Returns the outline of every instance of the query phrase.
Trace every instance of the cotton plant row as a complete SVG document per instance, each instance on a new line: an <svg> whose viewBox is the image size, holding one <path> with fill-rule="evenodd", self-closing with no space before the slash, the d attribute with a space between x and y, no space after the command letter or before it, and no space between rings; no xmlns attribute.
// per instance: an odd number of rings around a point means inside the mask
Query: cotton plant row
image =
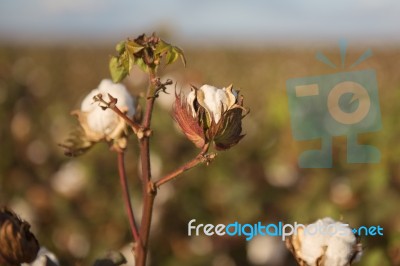
<svg viewBox="0 0 400 266"><path fill-rule="evenodd" d="M136 38L123 41L116 46L117 55L111 57L109 66L112 79L103 79L95 90L90 91L81 103L80 109L72 112L77 118L79 125L61 146L65 149L65 154L69 156L82 155L97 143L107 143L112 153L116 154L117 164L125 207L134 244L132 251L136 266L145 266L150 245L149 238L154 203L158 191L164 185L190 169L202 164L209 165L216 156L219 151L227 150L238 144L244 136L242 132L242 119L249 113L243 104L243 97L238 90L231 85L221 88L206 84L199 87L192 86L189 93L175 91L175 100L172 110L172 116L184 134L199 151L198 155L173 171L164 175L159 179L152 178L152 169L150 161L150 144L153 137L152 122L154 102L165 94L167 86L174 84L172 80L162 82L159 76L159 70L180 59L186 65L184 54L181 49L166 42L155 35L147 36L143 34ZM320 238L312 239L305 237L300 231L286 243L300 265L349 265L358 259L360 252L359 244L353 234L345 239L332 237L328 239ZM29 224L21 220L11 211L3 210L0 217L0 262L5 265L19 265L24 262L33 265L48 265L43 259L52 257L45 255L47 251L39 246L38 242L29 229ZM138 150L140 161L140 176L133 176L141 182L141 195L131 196L125 169L125 152L128 148ZM147 74L149 86L145 89L145 99L134 98L127 88L121 83L131 72L135 65ZM143 203L141 221L137 221L135 213L139 210L133 210L131 202L139 197ZM129 137L138 139L134 147L127 147ZM322 220L323 224L335 222L330 220ZM120 265L121 261L113 265Z"/></svg>

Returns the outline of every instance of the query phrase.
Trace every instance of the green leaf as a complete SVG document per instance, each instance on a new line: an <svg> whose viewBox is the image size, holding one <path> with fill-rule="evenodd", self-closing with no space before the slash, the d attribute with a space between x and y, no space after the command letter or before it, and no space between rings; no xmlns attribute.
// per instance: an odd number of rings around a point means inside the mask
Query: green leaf
<svg viewBox="0 0 400 266"><path fill-rule="evenodd" d="M185 68L186 66L186 58L185 58L183 50L178 47L174 46L173 48L176 53L178 54L181 59L184 66Z"/></svg>
<svg viewBox="0 0 400 266"><path fill-rule="evenodd" d="M128 50L130 54L135 54L139 52L145 48L144 46L140 45L135 42L131 40L129 42L128 40L125 44L126 49Z"/></svg>
<svg viewBox="0 0 400 266"><path fill-rule="evenodd" d="M113 80L113 82L117 83L123 80L128 74L128 69L123 63L122 65L119 59L121 58L114 56L112 56L109 63L109 68L112 80Z"/></svg>
<svg viewBox="0 0 400 266"><path fill-rule="evenodd" d="M166 60L167 60L166 64L169 65L167 64L172 64L174 62L179 58L179 54L177 53L172 49L167 53Z"/></svg>
<svg viewBox="0 0 400 266"><path fill-rule="evenodd" d="M138 66L142 71L146 72L148 71L148 67L142 58L136 58L135 56L134 60L134 64Z"/></svg>
<svg viewBox="0 0 400 266"><path fill-rule="evenodd" d="M134 60L135 60L133 55L129 54L128 63L129 74L131 72L132 68L133 67L135 63Z"/></svg>
<svg viewBox="0 0 400 266"><path fill-rule="evenodd" d="M130 59L131 55L127 52L129 51L125 51L122 55L121 54L119 58L118 61L119 59L119 64L120 64L125 68L128 73L128 75L132 67L132 65L130 63Z"/></svg>
<svg viewBox="0 0 400 266"><path fill-rule="evenodd" d="M170 44L164 41L160 40L156 47L155 52L154 50L155 55L160 56L166 55L166 63L167 65L173 63L180 57L184 66L186 66L186 60L184 56L183 50L178 47L170 45Z"/></svg>
<svg viewBox="0 0 400 266"><path fill-rule="evenodd" d="M180 57L184 66L186 66L186 60L184 56L183 50L175 46L172 46L170 50L167 54L166 58L167 60L167 64L171 64L173 63Z"/></svg>
<svg viewBox="0 0 400 266"><path fill-rule="evenodd" d="M120 55L124 52L125 52L125 47L126 41L122 41L118 43L115 48L116 50Z"/></svg>
<svg viewBox="0 0 400 266"><path fill-rule="evenodd" d="M158 43L154 52L154 54L159 55L161 55L170 51L172 47L171 45L161 40Z"/></svg>

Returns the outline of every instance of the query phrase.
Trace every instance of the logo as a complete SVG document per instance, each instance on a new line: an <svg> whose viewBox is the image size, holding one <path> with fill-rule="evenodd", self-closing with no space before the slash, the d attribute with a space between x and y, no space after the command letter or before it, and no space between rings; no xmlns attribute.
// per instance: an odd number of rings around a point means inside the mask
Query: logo
<svg viewBox="0 0 400 266"><path fill-rule="evenodd" d="M355 234L359 236L383 236L383 228L380 226L361 226L358 228L350 228L348 224L340 223L336 223L328 225L324 225L322 222L309 225L305 225L300 223L294 222L294 224L285 224L282 222L268 224L260 222L252 224L242 224L236 221L227 225L223 224L219 224L215 225L211 224L195 224L197 219L193 219L188 222L188 236L198 236L201 234L208 236L224 236L226 235L231 237L236 236L245 236L246 241L250 241L254 237L258 235L263 236L269 236L280 237L284 242L287 237L297 234L299 228L304 229L304 234L311 236L345 236L351 234Z"/></svg>
<svg viewBox="0 0 400 266"><path fill-rule="evenodd" d="M293 137L298 141L313 140L321 140L321 146L320 150L312 150L304 151L299 157L299 166L303 168L332 168L332 138L336 136L347 136L347 163L378 163L380 159L380 152L375 146L358 144L358 134L378 131L382 128L376 72L372 69L365 70L342 72L325 75L288 79L286 84ZM317 53L316 58L331 67L337 68L323 53ZM358 65L373 54L368 49L356 62L349 67L350 69ZM342 68L345 68L346 43L342 41L340 45Z"/></svg>

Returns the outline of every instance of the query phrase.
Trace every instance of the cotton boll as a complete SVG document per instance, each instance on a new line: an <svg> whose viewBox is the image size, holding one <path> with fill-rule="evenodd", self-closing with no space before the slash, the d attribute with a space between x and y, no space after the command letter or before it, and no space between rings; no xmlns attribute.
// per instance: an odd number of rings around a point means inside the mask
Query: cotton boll
<svg viewBox="0 0 400 266"><path fill-rule="evenodd" d="M352 256L353 248L356 243L356 238L352 232L350 228L347 228L345 236L340 236L336 235L331 237L330 241L325 254L326 256L326 266L345 265L349 260ZM338 224L340 223L335 223Z"/></svg>
<svg viewBox="0 0 400 266"><path fill-rule="evenodd" d="M233 85L221 89L208 85L202 85L199 89L195 88L187 95L178 95L173 106L173 115L175 120L179 125L182 131L186 136L190 140L199 148L203 148L207 144L206 142L210 140L214 141L215 148L218 150L225 150L230 148L237 144L244 136L242 133L242 119L246 116L247 110L243 107L243 103L242 99L238 100L238 93L233 89Z"/></svg>
<svg viewBox="0 0 400 266"><path fill-rule="evenodd" d="M116 99L116 103L115 105L121 112L125 113L129 118L133 118L136 109L135 106L135 99L131 96L126 88L123 84L115 84L110 80L106 79L101 81L98 87L90 92L83 100L81 106L81 110L73 112L78 118L83 129L84 129L87 140L94 142L102 140L120 140L122 136L126 136L126 121L106 105ZM121 148L124 148L126 141L121 142ZM103 101L94 100L97 95Z"/></svg>
<svg viewBox="0 0 400 266"><path fill-rule="evenodd" d="M303 237L302 246L302 259L308 263L309 264L313 264L323 253L323 251L327 241L327 236L321 235L323 234L318 234L310 235L305 233ZM316 223L308 225L305 229L314 232L314 228L323 225L323 223L320 219Z"/></svg>
<svg viewBox="0 0 400 266"><path fill-rule="evenodd" d="M331 239L330 243L326 250L325 254L326 258L325 264L326 266L345 265L348 261L349 260L353 245L342 240L343 239L333 238L335 239Z"/></svg>
<svg viewBox="0 0 400 266"><path fill-rule="evenodd" d="M87 117L88 125L92 130L99 133L110 134L117 125L118 123L118 115L116 114L111 110L107 109L108 110L98 110L90 112Z"/></svg>
<svg viewBox="0 0 400 266"><path fill-rule="evenodd" d="M95 102L93 98L101 92L96 88L97 89L92 90L84 99L81 104L81 111L86 112L90 112L96 109L98 105Z"/></svg>
<svg viewBox="0 0 400 266"><path fill-rule="evenodd" d="M225 109L228 104L228 98L226 94L225 90L221 89L208 85L203 85L200 89L204 94L204 101L205 107L214 117L215 122L219 122L219 121L221 117L221 112L222 112L221 108Z"/></svg>
<svg viewBox="0 0 400 266"><path fill-rule="evenodd" d="M101 82L98 89L102 94L104 98L105 95L107 99L109 94L113 97L118 99L116 106L120 108L126 107L128 112L128 116L133 116L135 112L135 108L134 107L135 103L134 100L124 85L120 84L116 84L111 81L112 80L105 79L101 81Z"/></svg>
<svg viewBox="0 0 400 266"><path fill-rule="evenodd" d="M320 229L325 228L329 225L335 223L332 219L327 217L312 224L310 224L306 227L305 232L309 231L308 235L306 232L304 235L302 243L302 251L303 259L309 264L313 264L323 254L326 247L331 237L329 234L324 234L320 233Z"/></svg>
<svg viewBox="0 0 400 266"><path fill-rule="evenodd" d="M308 265L315 265L317 264L323 266L347 266L354 262L360 258L362 249L351 229L348 225L338 221L336 221L328 217L327 218L321 219L312 224L307 225L305 229L301 233L296 236L292 236L287 242L287 246L295 256L298 262L304 262Z"/></svg>
<svg viewBox="0 0 400 266"><path fill-rule="evenodd" d="M116 106L120 109L127 112L127 117L132 117L135 113L134 100L127 90L125 86L121 84L115 84L110 80L106 79L101 81L101 82L97 89L92 90L85 98L82 102L80 111L88 113L87 118L87 122L90 129L99 133L110 134L115 128L119 122L119 118L116 113L109 109L103 109L106 107L104 103L95 102L94 97L100 94L105 102L110 102L109 94L110 95L117 100Z"/></svg>

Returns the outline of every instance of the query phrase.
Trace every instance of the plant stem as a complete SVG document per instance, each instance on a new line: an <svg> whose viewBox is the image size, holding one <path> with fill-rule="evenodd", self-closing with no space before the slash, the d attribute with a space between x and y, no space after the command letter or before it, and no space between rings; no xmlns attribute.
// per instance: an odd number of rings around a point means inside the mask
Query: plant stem
<svg viewBox="0 0 400 266"><path fill-rule="evenodd" d="M158 188L162 185L174 179L181 174L186 171L190 169L195 167L201 163L206 162L212 158L208 158L204 155L207 153L209 147L209 143L207 143L203 148L199 154L192 160L183 165L179 168L172 172L166 175L156 182L155 183L155 187Z"/></svg>
<svg viewBox="0 0 400 266"><path fill-rule="evenodd" d="M139 234L141 245L138 246L136 261L135 260L137 266L146 266L147 256L149 246L149 238L152 218L154 202L157 192L157 182L155 185L151 180L150 149L150 134L144 134L139 137L138 133L140 145L141 166L142 172L142 189L143 205L141 225ZM146 108L145 113L141 127L140 127L142 131L151 131L151 121L155 99L156 88L158 84L156 78L155 71L151 70L149 73L150 81L150 85L147 92ZM190 162L170 174L166 176L158 182L158 186L171 180L180 174L194 167L202 162L208 161L210 159L204 156L207 152L210 144L206 144L198 156Z"/></svg>
<svg viewBox="0 0 400 266"><path fill-rule="evenodd" d="M101 97L98 97L97 100L103 103L109 108L117 114L122 118L123 118L126 123L130 126L135 133L136 135L140 128L140 125L135 122L130 118L126 115L126 113L121 111L116 105L117 104L113 103L111 102L113 101L107 102ZM109 97L112 97L112 95L109 95Z"/></svg>
<svg viewBox="0 0 400 266"><path fill-rule="evenodd" d="M129 126L131 126L132 130L136 133L135 134L139 131L140 127L140 126L131 119L123 112L116 106L113 106L109 108L111 109L121 117L122 117Z"/></svg>
<svg viewBox="0 0 400 266"><path fill-rule="evenodd" d="M141 158L142 180L143 187L142 188L143 205L142 216L140 231L141 247L140 245L136 260L137 266L145 266L146 264L148 248L148 242L150 230L154 200L157 191L153 187L151 182L150 147L150 138L146 133L140 140L140 154ZM146 108L145 115L142 124L142 130L150 130L152 114L154 105L155 98L152 94L156 85L155 82L155 71L151 70L149 73L150 83L147 93Z"/></svg>
<svg viewBox="0 0 400 266"><path fill-rule="evenodd" d="M142 222L140 230L140 233L142 245L141 253L140 251L138 254L137 262L138 266L145 266L146 264L148 249L149 237L153 210L154 200L156 195L156 191L151 188L150 189L150 185L148 190L144 196L143 210L142 217Z"/></svg>
<svg viewBox="0 0 400 266"><path fill-rule="evenodd" d="M128 216L130 227L134 241L140 245L140 239L139 234L135 220L133 211L130 199L131 199L127 182L125 167L124 158L124 152L118 152L118 167L121 185L122 189L126 212Z"/></svg>

